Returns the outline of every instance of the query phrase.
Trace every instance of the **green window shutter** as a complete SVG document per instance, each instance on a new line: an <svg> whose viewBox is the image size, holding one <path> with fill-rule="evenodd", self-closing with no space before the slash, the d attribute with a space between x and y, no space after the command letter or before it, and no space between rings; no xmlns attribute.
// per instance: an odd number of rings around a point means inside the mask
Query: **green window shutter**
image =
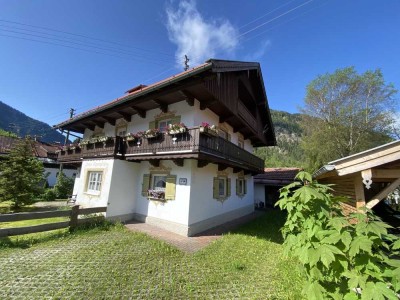
<svg viewBox="0 0 400 300"><path fill-rule="evenodd" d="M230 141L231 141L231 134L227 133L227 140Z"/></svg>
<svg viewBox="0 0 400 300"><path fill-rule="evenodd" d="M244 180L244 194L247 194L247 180Z"/></svg>
<svg viewBox="0 0 400 300"><path fill-rule="evenodd" d="M175 116L171 119L171 123L173 124L177 124L181 122L181 116Z"/></svg>
<svg viewBox="0 0 400 300"><path fill-rule="evenodd" d="M231 195L231 178L227 178L227 197L230 197Z"/></svg>
<svg viewBox="0 0 400 300"><path fill-rule="evenodd" d="M168 175L166 178L166 183L165 196L165 200L173 200L175 199L176 191L176 182L177 176L175 175Z"/></svg>
<svg viewBox="0 0 400 300"><path fill-rule="evenodd" d="M218 199L219 198L218 187L219 181L218 183L218 179L219 178L215 177L213 179L213 197L214 199Z"/></svg>
<svg viewBox="0 0 400 300"><path fill-rule="evenodd" d="M142 192L142 196L147 196L148 191L150 184L150 174L145 174L143 175Z"/></svg>
<svg viewBox="0 0 400 300"><path fill-rule="evenodd" d="M156 121L151 121L149 124L149 129L155 129L156 127Z"/></svg>
<svg viewBox="0 0 400 300"><path fill-rule="evenodd" d="M236 179L236 195L239 195L240 194L239 187L239 179Z"/></svg>

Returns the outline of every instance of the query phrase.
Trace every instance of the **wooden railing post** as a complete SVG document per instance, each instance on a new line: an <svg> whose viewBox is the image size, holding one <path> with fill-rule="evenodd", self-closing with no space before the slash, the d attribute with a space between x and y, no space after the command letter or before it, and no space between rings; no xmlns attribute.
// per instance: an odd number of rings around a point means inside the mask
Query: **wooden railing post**
<svg viewBox="0 0 400 300"><path fill-rule="evenodd" d="M72 229L76 228L78 224L79 206L80 205L74 205L71 210L70 225L69 223L70 229Z"/></svg>

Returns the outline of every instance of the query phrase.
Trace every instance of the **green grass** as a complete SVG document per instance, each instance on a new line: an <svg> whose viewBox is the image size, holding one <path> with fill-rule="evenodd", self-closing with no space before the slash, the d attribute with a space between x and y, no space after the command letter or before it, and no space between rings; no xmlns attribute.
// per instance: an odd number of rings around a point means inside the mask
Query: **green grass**
<svg viewBox="0 0 400 300"><path fill-rule="evenodd" d="M0 246L0 298L59 299L249 299L301 299L300 292L303 281L297 263L282 256L282 240L279 232L284 216L279 211L270 211L260 218L223 237L204 249L194 254L187 254L163 242L151 238L143 234L130 232L120 225L112 226L104 226L89 230L78 230L72 234L66 233L58 235L57 239L52 238L40 241L25 249L21 249L18 244Z"/></svg>

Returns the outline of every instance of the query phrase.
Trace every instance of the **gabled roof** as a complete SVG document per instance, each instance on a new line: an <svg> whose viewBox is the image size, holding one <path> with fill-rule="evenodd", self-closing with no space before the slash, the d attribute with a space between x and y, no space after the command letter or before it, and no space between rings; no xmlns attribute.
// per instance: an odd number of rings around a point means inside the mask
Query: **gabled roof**
<svg viewBox="0 0 400 300"><path fill-rule="evenodd" d="M362 171L368 169L380 166L387 168L400 167L400 139L362 152L339 159L330 162L322 167L312 175L318 178L333 176L342 176Z"/></svg>
<svg viewBox="0 0 400 300"><path fill-rule="evenodd" d="M298 168L265 168L263 174L259 174L255 176L254 177L254 183L264 184L269 185L285 185L293 182L294 181L297 174L302 169Z"/></svg>
<svg viewBox="0 0 400 300"><path fill-rule="evenodd" d="M61 146L57 145L53 145L38 141L31 140L31 145L32 149L32 153L35 157L42 158L47 158L51 157L52 158L56 157L56 150L62 149L61 148ZM21 141L21 139L19 138L4 136L0 136L0 155L7 155L17 144L17 143Z"/></svg>
<svg viewBox="0 0 400 300"><path fill-rule="evenodd" d="M248 120L244 118L243 124L237 119L230 120L232 127L244 135L248 135L255 146L272 145L277 145L260 66L258 62L246 62L211 59L203 64L147 86L142 84L136 86L128 90L126 94L107 103L80 114L70 119L55 125L54 128L68 130L83 133L86 127L94 131L94 126L102 125L110 120L114 123L116 119L123 117L129 122L132 115L137 114L144 118L147 111L159 107L167 107L171 104L185 100L192 103L196 99L220 116L225 113L224 119L229 118L231 109L237 109L221 99L231 94L215 90L220 88L219 79L224 85L224 89L237 88L238 83L234 84L234 80L240 80L226 73L241 75L249 82L245 88L254 90L253 96L261 116L260 122ZM253 130L257 125L263 129ZM229 98L237 101L236 96ZM255 124L250 129L248 124Z"/></svg>

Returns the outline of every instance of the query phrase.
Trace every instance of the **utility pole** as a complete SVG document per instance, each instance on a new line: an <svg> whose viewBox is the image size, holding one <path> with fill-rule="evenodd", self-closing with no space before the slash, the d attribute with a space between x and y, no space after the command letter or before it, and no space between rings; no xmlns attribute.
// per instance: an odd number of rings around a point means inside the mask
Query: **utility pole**
<svg viewBox="0 0 400 300"><path fill-rule="evenodd" d="M186 54L184 57L185 58L184 63L185 64L184 71L187 71L189 68L189 64L188 63L190 60Z"/></svg>
<svg viewBox="0 0 400 300"><path fill-rule="evenodd" d="M65 137L64 145L66 145L68 141L70 133L70 131L68 128L67 132L66 139ZM70 118L71 120L74 115L76 110L72 108L70 108Z"/></svg>
<svg viewBox="0 0 400 300"><path fill-rule="evenodd" d="M64 143L64 147L67 143L69 138L70 132L69 128L67 131L67 133ZM70 119L72 119L74 115L76 110L74 108L70 108ZM59 176L63 171L63 165L64 164L60 163Z"/></svg>

